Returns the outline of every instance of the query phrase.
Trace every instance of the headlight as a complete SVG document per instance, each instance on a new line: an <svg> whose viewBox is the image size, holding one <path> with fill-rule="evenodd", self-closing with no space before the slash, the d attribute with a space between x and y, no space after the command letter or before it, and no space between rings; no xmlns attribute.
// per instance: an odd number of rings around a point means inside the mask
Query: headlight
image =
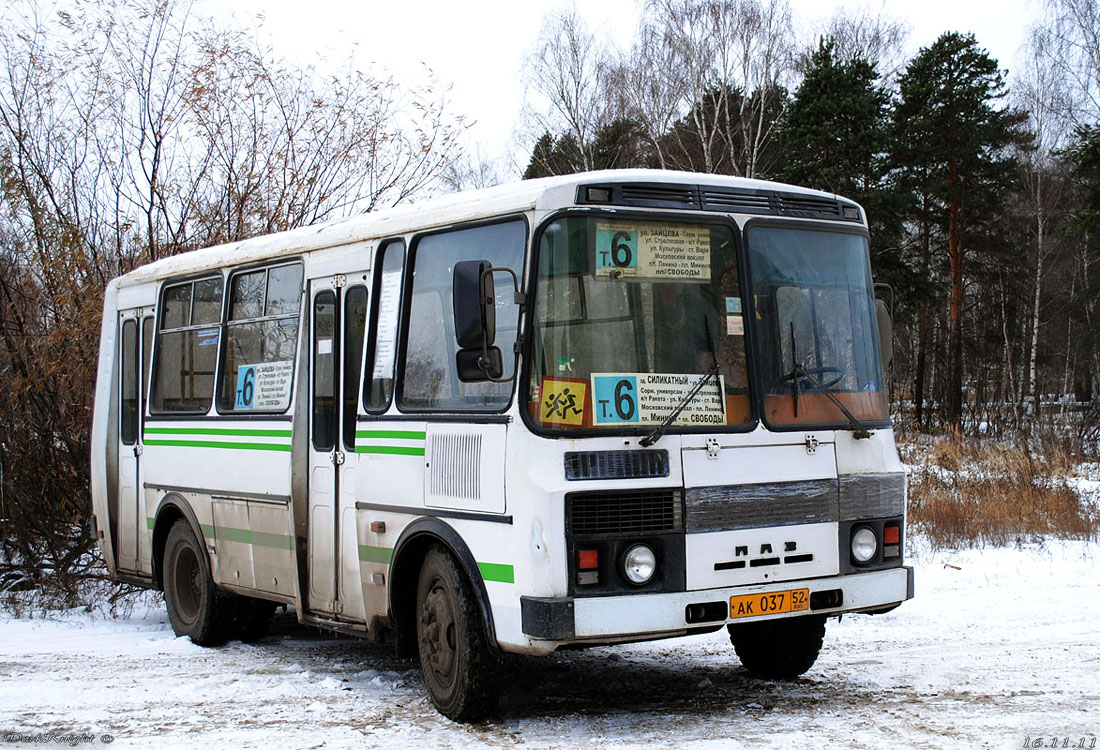
<svg viewBox="0 0 1100 750"><path fill-rule="evenodd" d="M876 556L878 545L878 541L874 532L870 527L864 526L855 530L851 539L851 553L854 560L859 563L864 564L872 560Z"/></svg>
<svg viewBox="0 0 1100 750"><path fill-rule="evenodd" d="M623 558L622 566L625 577L633 584L640 585L649 582L654 576L656 569L656 560L654 551L648 546L644 544L636 544L628 549Z"/></svg>

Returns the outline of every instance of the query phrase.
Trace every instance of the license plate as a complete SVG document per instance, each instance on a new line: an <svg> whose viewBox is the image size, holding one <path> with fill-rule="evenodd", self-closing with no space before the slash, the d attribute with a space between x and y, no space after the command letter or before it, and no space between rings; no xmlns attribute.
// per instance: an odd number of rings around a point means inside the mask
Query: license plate
<svg viewBox="0 0 1100 750"><path fill-rule="evenodd" d="M739 618L803 611L809 610L809 589L799 589L747 595L733 596L730 600L730 617L734 619Z"/></svg>

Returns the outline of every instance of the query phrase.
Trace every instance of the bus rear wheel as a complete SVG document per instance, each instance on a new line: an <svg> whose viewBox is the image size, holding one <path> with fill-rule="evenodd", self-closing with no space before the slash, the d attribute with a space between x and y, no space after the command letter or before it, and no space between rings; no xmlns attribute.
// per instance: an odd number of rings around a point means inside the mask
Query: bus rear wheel
<svg viewBox="0 0 1100 750"><path fill-rule="evenodd" d="M222 606L214 586L205 552L196 539L188 523L181 519L172 526L167 537L162 564L164 573L164 598L169 618L176 636L189 636L194 643L203 646L221 645L227 638L220 617Z"/></svg>
<svg viewBox="0 0 1100 750"><path fill-rule="evenodd" d="M792 680L809 670L815 662L822 648L825 631L825 616L803 616L794 618L729 625L730 639L743 666L755 676L775 680Z"/></svg>
<svg viewBox="0 0 1100 750"><path fill-rule="evenodd" d="M492 710L498 698L497 659L489 649L474 593L469 582L452 556L439 545L431 547L423 561L418 580L416 606L416 632L419 655L425 682L432 701L438 711L454 721L472 721L482 718Z"/></svg>

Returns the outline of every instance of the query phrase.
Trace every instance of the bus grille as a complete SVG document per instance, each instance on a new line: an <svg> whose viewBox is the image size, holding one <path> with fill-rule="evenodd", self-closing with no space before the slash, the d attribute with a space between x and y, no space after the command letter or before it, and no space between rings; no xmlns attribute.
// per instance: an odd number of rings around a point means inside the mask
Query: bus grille
<svg viewBox="0 0 1100 750"><path fill-rule="evenodd" d="M436 433L431 436L429 447L430 474L429 479L429 493L434 498L453 498L473 500L480 500L481 454L482 435L473 434L442 434Z"/></svg>
<svg viewBox="0 0 1100 750"><path fill-rule="evenodd" d="M566 452L564 458L565 478L570 481L605 479L622 479L668 477L670 472L668 451L663 449L657 450L589 451L577 452Z"/></svg>
<svg viewBox="0 0 1100 750"><path fill-rule="evenodd" d="M618 205L657 208L667 208L817 218L861 222L860 210L854 204L823 196L780 190L707 185L688 185L664 183L611 183L578 186L576 204L581 205Z"/></svg>
<svg viewBox="0 0 1100 750"><path fill-rule="evenodd" d="M567 531L574 535L586 535L641 534L678 531L682 529L682 491L678 489L659 489L628 492L615 491L607 492L571 493L566 495Z"/></svg>

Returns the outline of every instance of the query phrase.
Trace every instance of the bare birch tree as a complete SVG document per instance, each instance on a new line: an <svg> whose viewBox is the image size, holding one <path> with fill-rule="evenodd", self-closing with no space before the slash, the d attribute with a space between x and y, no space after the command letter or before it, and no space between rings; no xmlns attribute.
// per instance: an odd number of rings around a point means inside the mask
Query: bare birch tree
<svg viewBox="0 0 1100 750"><path fill-rule="evenodd" d="M615 65L609 78L612 101L616 110L638 123L653 151L661 168L672 168L665 136L669 133L684 108L685 75L676 50L667 43L664 30L653 23L643 23L639 29L638 36L632 47Z"/></svg>
<svg viewBox="0 0 1100 750"><path fill-rule="evenodd" d="M669 93L648 92L640 101L659 105L640 111L652 113L639 120L660 126L667 118L668 104L675 100L677 113L687 127L671 128L665 136L680 153L668 156L678 166L710 172L722 171L752 177L763 171L761 157L774 132L779 96L793 63L790 7L786 0L649 0L646 5L638 58L652 70L654 60L673 73L651 81L650 85L664 83L671 87ZM668 54L654 57L651 52L660 43ZM700 164L692 164L692 153L700 154ZM645 75L636 73L632 80L639 81Z"/></svg>
<svg viewBox="0 0 1100 750"><path fill-rule="evenodd" d="M854 10L841 7L829 18L824 31L816 30L804 43L804 51L799 54L798 68L803 71L822 36L833 41L835 57L841 61L849 61L858 58L874 64L881 79L889 84L903 70L907 61L905 47L909 34L909 28L904 22L886 15L885 4L877 14L865 7Z"/></svg>
<svg viewBox="0 0 1100 750"><path fill-rule="evenodd" d="M1044 0L1045 15L1032 31L1031 43L1035 51L1042 54L1069 95L1066 114L1076 126L1092 125L1100 119L1100 4L1095 0Z"/></svg>
<svg viewBox="0 0 1100 750"><path fill-rule="evenodd" d="M1037 385L1044 273L1058 237L1052 235L1050 225L1063 202L1065 183L1061 177L1054 153L1066 146L1071 133L1066 113L1071 110L1071 96L1048 46L1052 40L1045 30L1036 29L1020 57L1025 63L1013 87L1014 97L1021 110L1028 113L1029 127L1034 139L1029 149L1019 151L1017 158L1022 168L1022 180L1033 216L1034 272L1031 287L1030 341L1027 377L1025 385L1029 416L1036 417L1039 398Z"/></svg>
<svg viewBox="0 0 1100 750"><path fill-rule="evenodd" d="M577 144L581 170L593 169L593 146L598 130L607 123L607 97L608 52L587 29L575 8L551 12L544 21L536 47L524 63L527 90L542 99L541 106L529 105L528 112L533 129L528 135L533 141L546 132L569 134Z"/></svg>

